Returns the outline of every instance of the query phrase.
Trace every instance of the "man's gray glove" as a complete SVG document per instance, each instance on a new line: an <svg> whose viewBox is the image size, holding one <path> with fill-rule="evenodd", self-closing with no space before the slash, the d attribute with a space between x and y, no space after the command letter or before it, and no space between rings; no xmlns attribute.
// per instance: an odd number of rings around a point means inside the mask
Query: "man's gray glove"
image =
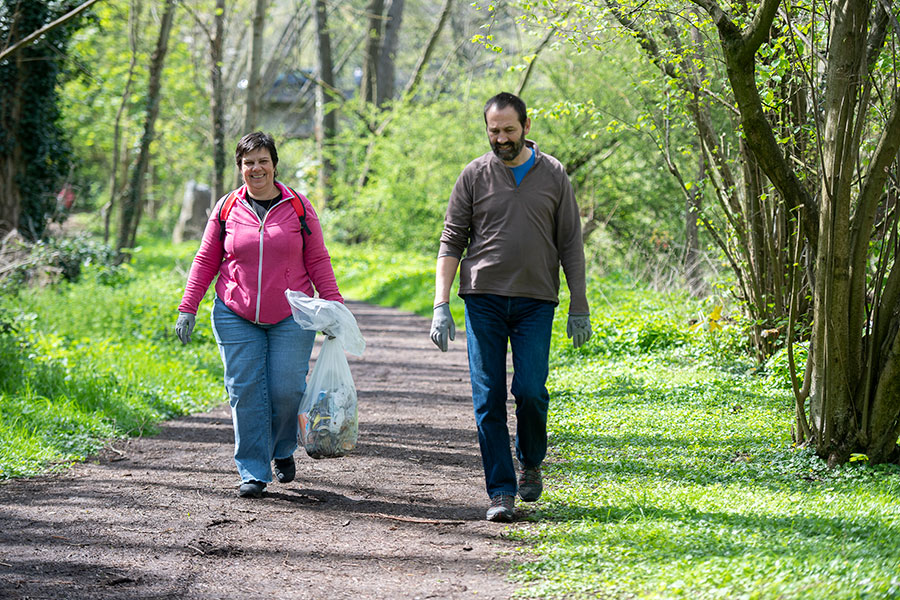
<svg viewBox="0 0 900 600"><path fill-rule="evenodd" d="M435 345L443 352L448 352L448 340L455 340L455 326L451 312L450 313L449 303L445 302L434 307L433 319L431 329L431 338Z"/></svg>
<svg viewBox="0 0 900 600"><path fill-rule="evenodd" d="M582 315L574 314L569 314L566 332L567 332L567 337L572 338L574 348L578 348L589 340L592 335L590 316L586 314Z"/></svg>
<svg viewBox="0 0 900 600"><path fill-rule="evenodd" d="M195 325L195 315L187 312L180 312L176 323L175 330L177 336L183 344L189 343L191 339L191 334Z"/></svg>

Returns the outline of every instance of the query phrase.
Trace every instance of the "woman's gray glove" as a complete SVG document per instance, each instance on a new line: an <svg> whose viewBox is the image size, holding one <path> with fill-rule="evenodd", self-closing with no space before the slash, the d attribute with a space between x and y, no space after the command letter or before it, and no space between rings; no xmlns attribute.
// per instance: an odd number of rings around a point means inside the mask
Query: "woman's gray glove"
<svg viewBox="0 0 900 600"><path fill-rule="evenodd" d="M443 352L448 352L448 340L455 340L455 326L451 312L450 313L449 303L444 302L434 307L433 319L431 329L431 338L435 345Z"/></svg>
<svg viewBox="0 0 900 600"><path fill-rule="evenodd" d="M586 314L581 315L573 314L569 314L567 326L567 337L572 338L574 348L578 348L589 340L592 335L590 316Z"/></svg>
<svg viewBox="0 0 900 600"><path fill-rule="evenodd" d="M180 312L176 323L175 330L177 336L183 344L189 343L191 339L191 334L195 325L195 315L187 312Z"/></svg>

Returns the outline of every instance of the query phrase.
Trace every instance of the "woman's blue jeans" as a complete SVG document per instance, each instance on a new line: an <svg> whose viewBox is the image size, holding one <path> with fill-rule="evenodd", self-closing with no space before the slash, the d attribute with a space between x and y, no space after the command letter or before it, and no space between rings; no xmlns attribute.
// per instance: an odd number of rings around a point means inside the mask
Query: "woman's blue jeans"
<svg viewBox="0 0 900 600"><path fill-rule="evenodd" d="M513 373L511 390L516 406L516 425L515 452L520 465L527 468L539 466L547 453L547 415L549 404L549 394L546 388L549 366L549 351L555 304L535 299L481 294L464 295L467 346L475 417L488 495L492 497L502 494L514 496L517 492L517 479L510 449L510 436L507 421L507 342L512 351Z"/></svg>
<svg viewBox="0 0 900 600"><path fill-rule="evenodd" d="M303 330L290 316L277 324L255 324L237 315L216 297L212 314L212 327L224 365L224 380L231 404L235 442L234 459L243 482L254 480L267 483L272 480L271 463L273 459L292 456L298 445L298 413L301 399L305 389L310 357L316 332Z"/></svg>

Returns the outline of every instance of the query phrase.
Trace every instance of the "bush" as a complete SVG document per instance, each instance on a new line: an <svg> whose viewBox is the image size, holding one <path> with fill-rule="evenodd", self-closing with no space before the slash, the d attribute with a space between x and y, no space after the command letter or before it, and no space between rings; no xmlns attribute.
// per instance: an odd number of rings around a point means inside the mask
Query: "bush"
<svg viewBox="0 0 900 600"><path fill-rule="evenodd" d="M786 389L791 389L790 372L787 347L784 347L776 351L766 362L764 366L764 374L767 382L774 387ZM804 369L806 362L808 350L807 345L795 344L793 349L796 372L796 376L798 385L802 386Z"/></svg>
<svg viewBox="0 0 900 600"><path fill-rule="evenodd" d="M360 173L345 173L336 180L334 211L328 218L327 225L341 243L368 242L388 248L426 252L435 256L449 195L458 176L468 162L488 150L481 120L481 95L466 102L450 97L429 103L418 103L399 107L391 124L382 135L375 139L370 158L367 184L359 189L356 184ZM347 143L339 144L350 152L359 152L359 132L349 130L344 133ZM347 164L363 164L363 157L355 156L341 161ZM441 133L435 142L435 127L441 127Z"/></svg>
<svg viewBox="0 0 900 600"><path fill-rule="evenodd" d="M128 278L129 266L116 264L116 251L110 246L84 235L79 235L74 237L64 237L42 240L32 244L20 240L9 242L0 256L4 257L8 267L4 275L0 275L0 292L14 293L21 287L29 285L45 285L60 282L77 282L88 268L98 282L107 285L118 285Z"/></svg>

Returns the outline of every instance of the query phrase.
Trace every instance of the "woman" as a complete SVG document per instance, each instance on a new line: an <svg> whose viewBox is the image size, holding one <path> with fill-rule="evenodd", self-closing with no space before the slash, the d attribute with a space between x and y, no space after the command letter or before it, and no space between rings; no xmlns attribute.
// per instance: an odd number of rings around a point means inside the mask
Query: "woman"
<svg viewBox="0 0 900 600"><path fill-rule="evenodd" d="M199 303L217 274L211 323L224 365L224 379L232 410L235 441L234 458L241 480L238 496L259 498L272 478L272 460L276 479L283 484L295 479L294 451L297 447L299 405L304 391L315 332L301 329L294 320L284 293L286 289L299 290L312 297L316 290L321 298L342 302L318 218L309 202L276 180L278 157L273 139L260 131L244 136L236 146L235 159L245 184L220 200L211 214L187 281L175 329L183 344L189 343Z"/></svg>

